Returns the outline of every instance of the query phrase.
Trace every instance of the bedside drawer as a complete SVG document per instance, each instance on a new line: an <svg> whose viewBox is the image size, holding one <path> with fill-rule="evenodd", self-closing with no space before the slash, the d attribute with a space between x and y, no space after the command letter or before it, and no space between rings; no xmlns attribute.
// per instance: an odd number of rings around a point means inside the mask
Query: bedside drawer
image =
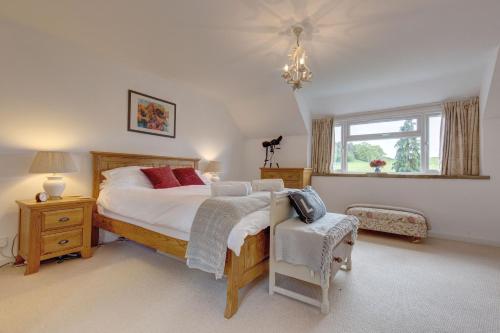
<svg viewBox="0 0 500 333"><path fill-rule="evenodd" d="M301 177L299 174L295 173L274 172L273 172L267 172L263 173L262 178L267 179L282 179L285 181L299 181Z"/></svg>
<svg viewBox="0 0 500 333"><path fill-rule="evenodd" d="M41 255L49 254L49 253L67 250L68 249L81 247L83 242L83 233L81 228L77 230L69 231L50 235L42 236L41 249Z"/></svg>
<svg viewBox="0 0 500 333"><path fill-rule="evenodd" d="M71 209L59 210L54 211L42 212L42 230L45 231L50 230L81 225L83 221L83 208L75 208Z"/></svg>

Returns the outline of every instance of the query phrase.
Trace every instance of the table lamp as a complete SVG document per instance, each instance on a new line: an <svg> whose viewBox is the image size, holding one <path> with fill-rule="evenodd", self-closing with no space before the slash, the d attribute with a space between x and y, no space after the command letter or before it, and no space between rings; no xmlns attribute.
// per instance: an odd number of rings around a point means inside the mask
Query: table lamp
<svg viewBox="0 0 500 333"><path fill-rule="evenodd" d="M49 196L49 200L57 200L62 198L62 194L65 188L65 183L62 176L55 175L58 173L63 173L76 172L77 168L70 154L66 152L40 151L36 154L29 171L31 173L52 173L52 176L48 176L46 181L43 183L43 187Z"/></svg>
<svg viewBox="0 0 500 333"><path fill-rule="evenodd" d="M222 170L221 163L218 161L209 161L205 169L205 173L211 174L210 175L211 181L215 182L220 180L218 174L222 172Z"/></svg>

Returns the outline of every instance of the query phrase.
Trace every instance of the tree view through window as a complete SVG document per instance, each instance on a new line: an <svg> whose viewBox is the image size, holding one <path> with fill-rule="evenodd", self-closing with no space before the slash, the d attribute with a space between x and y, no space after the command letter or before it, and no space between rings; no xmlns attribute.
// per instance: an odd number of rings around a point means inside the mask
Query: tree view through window
<svg viewBox="0 0 500 333"><path fill-rule="evenodd" d="M369 166L370 161L377 159L385 160L387 164L383 169L384 172L397 173L439 172L440 168L440 139L441 115L434 112L433 114L425 114L405 119L374 120L369 122L351 124L348 120L335 126L334 162L333 170L337 172L345 172L360 173L373 172L373 168ZM346 135L342 136L344 130Z"/></svg>

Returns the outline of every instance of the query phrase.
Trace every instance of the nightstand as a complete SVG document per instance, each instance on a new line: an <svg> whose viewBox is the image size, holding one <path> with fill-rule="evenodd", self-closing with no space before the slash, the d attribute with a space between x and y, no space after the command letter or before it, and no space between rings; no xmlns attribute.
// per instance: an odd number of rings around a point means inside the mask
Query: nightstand
<svg viewBox="0 0 500 333"><path fill-rule="evenodd" d="M19 224L19 244L16 262L27 261L25 275L35 273L39 270L40 262L43 260L71 253L79 252L82 258L92 257L91 246L92 212L96 199L84 197L65 197L59 200L51 200L44 202L38 202L31 200L16 201L20 209Z"/></svg>
<svg viewBox="0 0 500 333"><path fill-rule="evenodd" d="M261 168L261 179L283 179L286 188L296 188L301 189L308 185L311 185L311 181L312 169L310 168Z"/></svg>

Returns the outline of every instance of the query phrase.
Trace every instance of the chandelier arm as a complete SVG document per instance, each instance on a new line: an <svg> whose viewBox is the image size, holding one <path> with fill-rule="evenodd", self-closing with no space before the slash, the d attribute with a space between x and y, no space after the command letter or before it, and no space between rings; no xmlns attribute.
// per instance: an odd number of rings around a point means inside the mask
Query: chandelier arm
<svg viewBox="0 0 500 333"><path fill-rule="evenodd" d="M296 90L302 88L302 82L311 82L312 73L308 67L305 62L306 57L305 50L300 47L300 36L303 31L303 28L299 26L293 26L292 30L296 37L296 46L292 48L292 49L289 55L289 62L284 68L284 72L282 73L282 77L286 83L292 85L293 90Z"/></svg>

